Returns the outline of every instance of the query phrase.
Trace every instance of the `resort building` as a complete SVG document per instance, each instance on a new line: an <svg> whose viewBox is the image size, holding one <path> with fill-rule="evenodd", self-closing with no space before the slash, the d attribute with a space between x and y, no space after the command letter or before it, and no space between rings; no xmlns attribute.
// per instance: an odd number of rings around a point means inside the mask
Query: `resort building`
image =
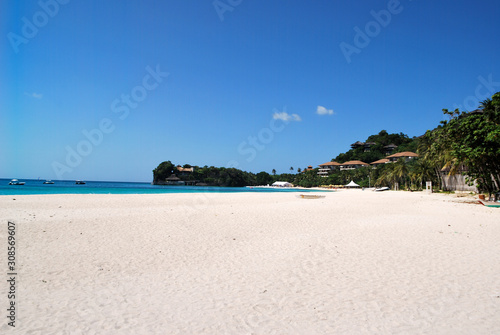
<svg viewBox="0 0 500 335"><path fill-rule="evenodd" d="M379 165L382 165L390 162L390 160L386 158L384 158L379 160L378 160L371 163L369 164L374 168L375 168Z"/></svg>
<svg viewBox="0 0 500 335"><path fill-rule="evenodd" d="M363 142L358 141L356 142L352 144L351 143L351 148L354 149L358 148L359 147L363 147L365 143Z"/></svg>
<svg viewBox="0 0 500 335"><path fill-rule="evenodd" d="M365 166L369 166L369 164L363 162L358 160L352 160L354 161L350 161L340 164L340 170L351 170L360 168Z"/></svg>
<svg viewBox="0 0 500 335"><path fill-rule="evenodd" d="M406 159L404 160L408 161L417 157L418 157L418 154L411 152L400 152L386 157L392 162L395 162L399 160L401 158Z"/></svg>
<svg viewBox="0 0 500 335"><path fill-rule="evenodd" d="M176 168L177 171L179 176L185 176L189 175L194 172L194 168L193 167L187 168L183 168L182 166L178 165Z"/></svg>
<svg viewBox="0 0 500 335"><path fill-rule="evenodd" d="M185 185L185 182L183 181L174 174L172 174L172 175L165 179L165 184L168 185Z"/></svg>
<svg viewBox="0 0 500 335"><path fill-rule="evenodd" d="M326 177L333 171L340 168L341 163L340 165L339 163L330 161L331 162L329 162L322 164L319 165L319 169L317 174L322 177Z"/></svg>
<svg viewBox="0 0 500 335"><path fill-rule="evenodd" d="M351 143L351 148L354 149L356 149L362 147L364 148L364 152L369 152L371 147L377 144L374 142L362 142L358 141L352 144Z"/></svg>
<svg viewBox="0 0 500 335"><path fill-rule="evenodd" d="M372 146L376 145L376 143L374 142L365 142L364 145L364 152L370 152Z"/></svg>
<svg viewBox="0 0 500 335"><path fill-rule="evenodd" d="M383 147L385 155L389 155L393 153L392 152L397 148L397 145L390 143L392 144L387 145Z"/></svg>

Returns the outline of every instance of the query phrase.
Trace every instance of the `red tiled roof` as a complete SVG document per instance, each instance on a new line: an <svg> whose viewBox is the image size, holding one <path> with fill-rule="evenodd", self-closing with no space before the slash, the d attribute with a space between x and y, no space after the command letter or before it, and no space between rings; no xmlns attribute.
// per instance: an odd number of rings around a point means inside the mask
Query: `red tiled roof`
<svg viewBox="0 0 500 335"><path fill-rule="evenodd" d="M339 166L342 164L338 164L340 163L329 161L331 162L329 162L323 164L318 165L320 166Z"/></svg>
<svg viewBox="0 0 500 335"><path fill-rule="evenodd" d="M366 166L370 164L368 164L358 160L352 160L354 161L349 161L342 164L340 165L366 165Z"/></svg>
<svg viewBox="0 0 500 335"><path fill-rule="evenodd" d="M180 172L193 172L194 170L194 168L190 167L192 168L184 168L180 166L177 166L176 169Z"/></svg>
<svg viewBox="0 0 500 335"><path fill-rule="evenodd" d="M370 163L371 165L382 164L389 162L390 160L386 158L384 158L379 160L378 160L374 162Z"/></svg>
<svg viewBox="0 0 500 335"><path fill-rule="evenodd" d="M418 157L419 155L415 153L411 152L400 152L386 157L386 158L390 158L407 157Z"/></svg>

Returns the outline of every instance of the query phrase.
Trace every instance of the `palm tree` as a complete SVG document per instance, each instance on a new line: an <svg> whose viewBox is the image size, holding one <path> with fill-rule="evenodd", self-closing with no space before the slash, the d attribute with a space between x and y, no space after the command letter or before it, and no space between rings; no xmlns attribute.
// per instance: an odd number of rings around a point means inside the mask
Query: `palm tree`
<svg viewBox="0 0 500 335"><path fill-rule="evenodd" d="M302 171L301 168L298 168L297 171L299 173Z"/></svg>
<svg viewBox="0 0 500 335"><path fill-rule="evenodd" d="M497 124L500 122L499 103L489 98L487 98L481 102L479 107L483 110L487 119L488 120L496 123Z"/></svg>
<svg viewBox="0 0 500 335"><path fill-rule="evenodd" d="M401 157L397 162L393 163L394 167L393 172L394 179L398 181L398 182L404 180L405 184L405 188L407 188L407 178L409 170L405 160Z"/></svg>
<svg viewBox="0 0 500 335"><path fill-rule="evenodd" d="M294 168L292 167L290 167L291 174L292 173L293 173Z"/></svg>
<svg viewBox="0 0 500 335"><path fill-rule="evenodd" d="M380 186L385 185L391 187L394 182L394 164L386 164L382 167L380 167L382 170L379 175L375 183L375 184Z"/></svg>
<svg viewBox="0 0 500 335"><path fill-rule="evenodd" d="M417 151L420 156L419 161L426 166L426 169L433 169L435 178L430 179L435 180L443 187L446 187L443 182L441 171L444 168L450 168L450 174L456 173L460 164L457 160L452 157L450 145L452 141L448 140L447 136L441 126L432 131L428 131L419 141L419 145ZM446 126L447 121L442 121L443 125Z"/></svg>
<svg viewBox="0 0 500 335"><path fill-rule="evenodd" d="M275 175L276 175L276 170L274 169L272 169L272 174Z"/></svg>
<svg viewBox="0 0 500 335"><path fill-rule="evenodd" d="M434 171L431 165L426 161L422 159L418 159L412 166L410 170L409 176L412 181L419 182L420 186L420 189L423 189L423 181L435 181L435 176Z"/></svg>

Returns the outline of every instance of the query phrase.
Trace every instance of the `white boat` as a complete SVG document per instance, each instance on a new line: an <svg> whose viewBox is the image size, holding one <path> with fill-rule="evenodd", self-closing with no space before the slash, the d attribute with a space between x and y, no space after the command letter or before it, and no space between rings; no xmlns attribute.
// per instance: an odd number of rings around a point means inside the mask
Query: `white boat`
<svg viewBox="0 0 500 335"><path fill-rule="evenodd" d="M75 183L76 184L80 185L84 185L85 183L85 182L80 180L76 180Z"/></svg>
<svg viewBox="0 0 500 335"><path fill-rule="evenodd" d="M12 179L9 183L9 185L23 185L26 183L24 182L20 182L16 179Z"/></svg>
<svg viewBox="0 0 500 335"><path fill-rule="evenodd" d="M54 182L50 180L47 180L42 183L44 184L54 184Z"/></svg>
<svg viewBox="0 0 500 335"><path fill-rule="evenodd" d="M380 187L382 188L377 188L373 191L376 191L377 192L390 190L390 188L388 187Z"/></svg>

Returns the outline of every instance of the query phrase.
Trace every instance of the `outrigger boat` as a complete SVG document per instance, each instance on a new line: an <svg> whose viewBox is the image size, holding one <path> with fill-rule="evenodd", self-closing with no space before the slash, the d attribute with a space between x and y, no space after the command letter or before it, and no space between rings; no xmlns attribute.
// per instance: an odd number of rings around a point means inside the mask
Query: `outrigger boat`
<svg viewBox="0 0 500 335"><path fill-rule="evenodd" d="M487 207L491 207L500 208L500 203L496 202L498 203L493 202L492 204L492 202L488 202L480 200L478 201L483 205Z"/></svg>
<svg viewBox="0 0 500 335"><path fill-rule="evenodd" d="M50 180L47 180L42 183L44 184L54 184L54 182Z"/></svg>

